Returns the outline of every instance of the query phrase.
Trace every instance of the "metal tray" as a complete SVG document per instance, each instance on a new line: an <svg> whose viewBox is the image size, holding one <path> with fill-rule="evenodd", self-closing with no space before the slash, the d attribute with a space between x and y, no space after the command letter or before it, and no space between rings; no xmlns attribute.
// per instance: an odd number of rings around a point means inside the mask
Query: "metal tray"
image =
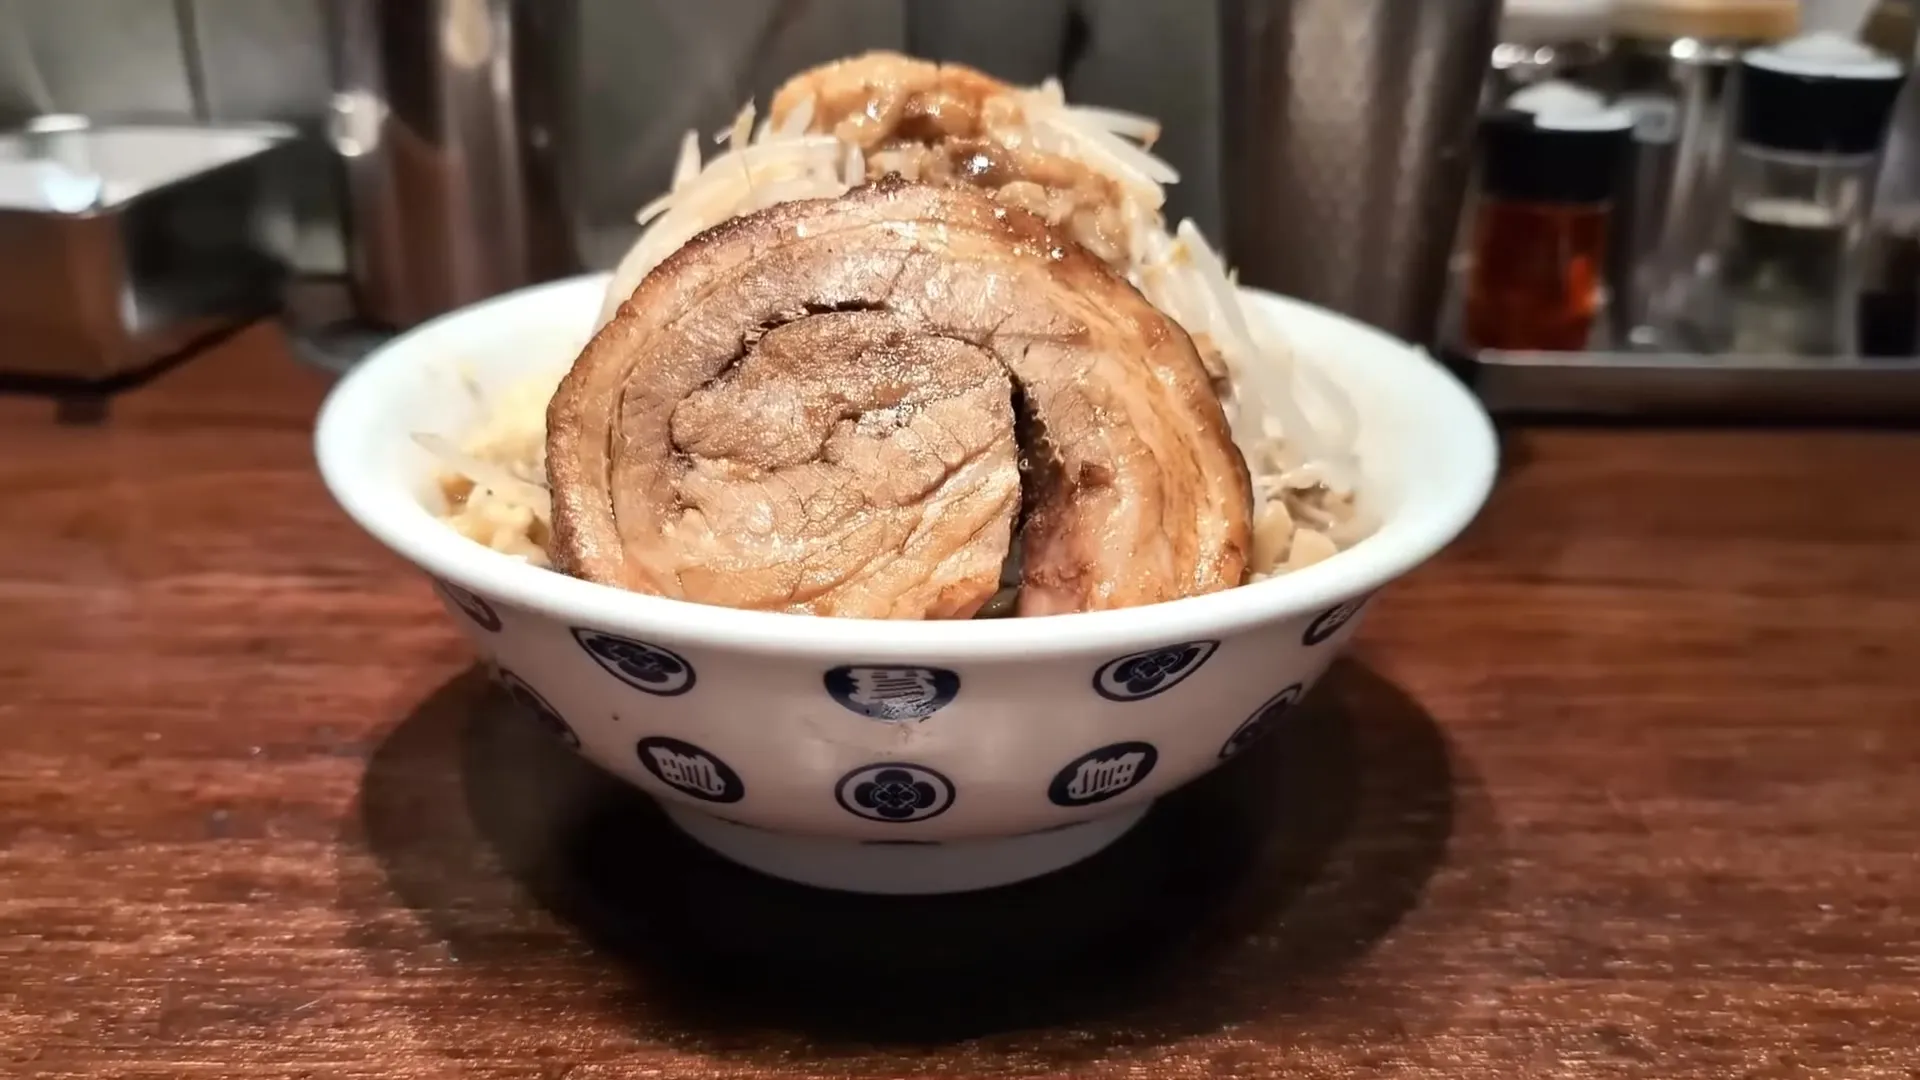
<svg viewBox="0 0 1920 1080"><path fill-rule="evenodd" d="M1512 352L1488 350L1473 356L1455 357L1454 363L1491 412L1501 416L1704 419L1787 421L1862 421L1903 422L1920 420L1920 358L1815 358L1673 354Z"/></svg>
<svg viewBox="0 0 1920 1080"><path fill-rule="evenodd" d="M108 381L153 364L276 308L286 268L273 250L276 151L288 145L293 130L277 125L91 125L77 117L70 123L0 135L0 161L14 170L49 161L85 180L80 196L39 205L0 206L0 378L84 383Z"/></svg>

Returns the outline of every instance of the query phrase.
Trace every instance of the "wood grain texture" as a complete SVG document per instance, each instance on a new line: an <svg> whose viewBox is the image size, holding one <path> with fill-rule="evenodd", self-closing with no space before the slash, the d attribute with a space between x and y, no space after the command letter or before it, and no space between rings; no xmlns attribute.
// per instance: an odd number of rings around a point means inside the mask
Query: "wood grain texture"
<svg viewBox="0 0 1920 1080"><path fill-rule="evenodd" d="M1509 432L1507 474L1482 520L1445 556L1381 597L1356 652L1277 737L1175 800L1116 848L1063 875L980 898L886 901L825 895L758 879L694 851L642 800L537 737L485 690L423 582L335 511L311 466L310 423L325 385L259 328L120 401L103 427L60 427L43 402L0 403L0 1074L28 1077L1203 1077L1912 1077L1920 1063L1920 499L1920 437L1913 434L1547 431Z"/></svg>

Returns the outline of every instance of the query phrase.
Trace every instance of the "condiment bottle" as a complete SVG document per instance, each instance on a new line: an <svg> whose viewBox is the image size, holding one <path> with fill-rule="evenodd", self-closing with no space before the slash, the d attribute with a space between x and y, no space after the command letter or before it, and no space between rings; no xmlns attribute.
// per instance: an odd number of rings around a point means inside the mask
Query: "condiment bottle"
<svg viewBox="0 0 1920 1080"><path fill-rule="evenodd" d="M1508 108L1482 120L1480 198L1474 218L1463 330L1467 346L1478 349L1576 351L1586 347L1602 297L1611 204L1629 142L1632 118L1625 110L1606 107L1598 95L1561 83L1543 83L1515 95Z"/></svg>
<svg viewBox="0 0 1920 1080"><path fill-rule="evenodd" d="M1577 78L1603 61L1610 43L1609 32L1617 0L1505 0L1499 27L1499 43L1494 49L1492 63L1496 77L1489 83L1497 102L1520 88L1550 79Z"/></svg>
<svg viewBox="0 0 1920 1080"><path fill-rule="evenodd" d="M1741 61L1736 141L1728 160L1729 196L1720 254L1702 303L1708 347L1734 353L1845 356L1857 352L1861 243L1892 110L1905 76L1900 62L1836 35L1822 33L1746 53Z"/></svg>
<svg viewBox="0 0 1920 1080"><path fill-rule="evenodd" d="M1647 41L1692 39L1703 41L1779 41L1791 36L1798 30L1802 4L1795 0L1617 0L1613 30L1622 36Z"/></svg>
<svg viewBox="0 0 1920 1080"><path fill-rule="evenodd" d="M1859 352L1864 356L1911 358L1920 355L1920 81L1910 78L1896 103L1879 171L1873 213L1864 247ZM1861 37L1880 48L1894 47L1914 50L1913 65L1920 66L1920 35L1914 34L1914 21L1920 12L1907 10L1907 4L1883 4Z"/></svg>
<svg viewBox="0 0 1920 1080"><path fill-rule="evenodd" d="M1633 175L1623 188L1615 210L1613 300L1618 335L1639 348L1664 349L1682 316L1699 259L1712 250L1717 213L1725 199L1723 165L1730 119L1726 88L1743 50L1787 39L1797 32L1801 5L1793 0L1618 0L1613 29L1618 41L1603 81L1637 120Z"/></svg>

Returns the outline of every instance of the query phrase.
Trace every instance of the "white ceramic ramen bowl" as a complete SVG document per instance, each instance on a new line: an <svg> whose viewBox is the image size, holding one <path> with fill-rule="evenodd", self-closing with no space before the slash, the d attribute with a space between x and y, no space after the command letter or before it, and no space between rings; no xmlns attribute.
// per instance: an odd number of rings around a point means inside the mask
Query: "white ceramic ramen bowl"
<svg viewBox="0 0 1920 1080"><path fill-rule="evenodd" d="M1147 608L1022 620L915 622L846 620L741 611L637 595L537 569L460 537L433 516L435 460L412 439L416 431L458 435L479 418L465 378L494 390L568 364L590 331L606 279L595 275L516 292L432 321L370 356L335 388L317 421L318 462L331 493L363 528L433 578L453 619L511 693L580 753L660 800L678 826L724 856L772 875L830 888L897 893L960 891L1012 882L1065 866L1105 847L1137 822L1156 798L1202 775L1252 742L1308 690L1350 639L1369 596L1435 554L1467 525L1487 496L1497 463L1494 432L1478 402L1433 360L1399 341L1324 310L1260 293L1292 337L1302 362L1318 363L1351 395L1359 413L1364 505L1381 523L1369 538L1323 563L1260 584Z"/></svg>

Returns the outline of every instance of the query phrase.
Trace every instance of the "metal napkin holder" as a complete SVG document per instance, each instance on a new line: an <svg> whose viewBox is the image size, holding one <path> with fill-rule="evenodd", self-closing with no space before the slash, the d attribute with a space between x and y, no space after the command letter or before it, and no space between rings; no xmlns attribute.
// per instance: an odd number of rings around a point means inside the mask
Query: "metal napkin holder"
<svg viewBox="0 0 1920 1080"><path fill-rule="evenodd" d="M97 125L76 117L42 117L32 128L0 135L0 160L19 167L41 160L80 164L69 174L98 184L98 195L61 206L0 206L0 383L56 388L110 389L278 308L287 271L272 242L276 192L272 171L295 132L283 125Z"/></svg>

